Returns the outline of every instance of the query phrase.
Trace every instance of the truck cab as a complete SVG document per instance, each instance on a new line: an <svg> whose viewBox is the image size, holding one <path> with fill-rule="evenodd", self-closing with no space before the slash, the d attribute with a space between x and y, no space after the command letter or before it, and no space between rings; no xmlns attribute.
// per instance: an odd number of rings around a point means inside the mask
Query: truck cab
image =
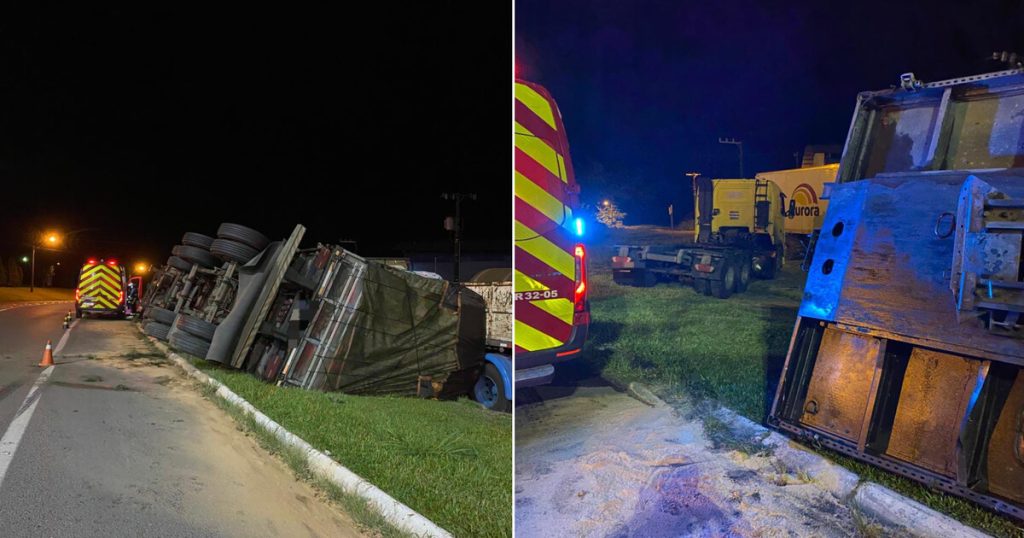
<svg viewBox="0 0 1024 538"><path fill-rule="evenodd" d="M513 281L515 310L514 355L515 387L520 388L549 382L554 373L554 364L578 357L585 341L589 322L589 306L587 300L587 249L582 240L583 222L577 213L579 188L574 176L565 129L557 104L546 89L534 83L518 80L515 84L514 261Z"/></svg>

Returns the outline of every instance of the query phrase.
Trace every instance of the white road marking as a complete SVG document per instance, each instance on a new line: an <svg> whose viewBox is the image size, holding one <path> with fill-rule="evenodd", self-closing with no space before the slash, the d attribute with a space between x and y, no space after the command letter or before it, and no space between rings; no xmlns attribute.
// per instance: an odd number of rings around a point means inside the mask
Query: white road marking
<svg viewBox="0 0 1024 538"><path fill-rule="evenodd" d="M0 312L17 308L32 306L46 305L66 303L73 303L73 301L42 301L36 302L14 304L3 307L0 307Z"/></svg>
<svg viewBox="0 0 1024 538"><path fill-rule="evenodd" d="M52 350L53 355L59 354L66 344L69 338L72 329L79 323L80 319L76 319L64 332L61 338L56 346Z"/></svg>
<svg viewBox="0 0 1024 538"><path fill-rule="evenodd" d="M4 478L36 407L39 399L39 389L46 381L54 369L54 366L48 366L39 376L33 385L10 425L0 440L0 486Z"/></svg>

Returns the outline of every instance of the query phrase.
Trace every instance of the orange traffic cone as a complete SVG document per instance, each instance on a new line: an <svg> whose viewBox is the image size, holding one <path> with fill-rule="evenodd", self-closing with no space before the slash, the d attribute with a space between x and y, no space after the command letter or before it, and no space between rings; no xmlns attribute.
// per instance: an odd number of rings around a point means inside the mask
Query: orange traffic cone
<svg viewBox="0 0 1024 538"><path fill-rule="evenodd" d="M52 341L48 340L44 351L42 359L38 366L45 367L54 365L54 361L53 359L51 342Z"/></svg>

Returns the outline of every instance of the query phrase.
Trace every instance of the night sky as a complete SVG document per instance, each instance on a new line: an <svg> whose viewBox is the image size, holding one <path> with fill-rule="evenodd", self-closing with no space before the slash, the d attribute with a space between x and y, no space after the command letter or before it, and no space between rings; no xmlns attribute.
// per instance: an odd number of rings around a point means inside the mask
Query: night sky
<svg viewBox="0 0 1024 538"><path fill-rule="evenodd" d="M33 232L48 228L77 231L71 260L93 253L162 262L185 230L213 235L219 222L235 222L259 229L272 238L285 238L297 222L308 227L305 244L354 238L364 255L396 255L399 243L448 242L443 220L453 206L439 197L445 191L476 192L479 200L464 202L465 238L480 249L510 250L511 135L509 125L512 35L507 13L492 24L465 24L466 19L489 17L448 1L409 8L390 5L335 12L300 11L217 12L168 8L157 11L113 10L18 12L4 6L0 18L0 256L22 251Z"/></svg>
<svg viewBox="0 0 1024 538"><path fill-rule="evenodd" d="M713 177L737 177L739 165L736 147L718 144L718 137L733 137L744 141L745 174L795 167L794 155L810 144L843 144L858 91L883 89L897 83L900 74L912 70L920 80L931 81L1004 69L987 58L996 50L1024 52L1024 9L1019 2L964 2L944 7L940 2L800 1L783 3L742 0L715 2L617 2L520 0L515 3L517 76L545 85L557 101L564 118L583 201L592 204L609 196L628 213L626 223L667 223L666 204L672 202L692 215L689 179L682 174L694 170Z"/></svg>

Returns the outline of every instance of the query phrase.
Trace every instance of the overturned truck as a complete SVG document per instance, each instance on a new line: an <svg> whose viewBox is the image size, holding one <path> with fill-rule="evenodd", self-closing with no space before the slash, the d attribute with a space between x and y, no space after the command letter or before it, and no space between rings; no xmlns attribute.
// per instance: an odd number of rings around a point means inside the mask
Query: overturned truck
<svg viewBox="0 0 1024 538"><path fill-rule="evenodd" d="M927 84L905 74L898 89L860 93L837 178L811 261L803 299L769 419L770 424L799 437L1024 520L1024 264L1024 71L1013 70Z"/></svg>
<svg viewBox="0 0 1024 538"><path fill-rule="evenodd" d="M449 397L472 392L491 358L486 352L486 306L482 297L467 287L371 261L337 246L319 244L312 248L299 248L305 229L300 224L285 241L264 241L260 250L251 249L234 257L223 254L222 232L225 226L248 230L250 239L256 239L255 231L235 225L221 225L217 240L189 232L154 279L147 299L145 332L184 352L229 367L244 370L269 381L316 390L337 390L357 394L391 394ZM196 252L208 243L210 259Z"/></svg>

